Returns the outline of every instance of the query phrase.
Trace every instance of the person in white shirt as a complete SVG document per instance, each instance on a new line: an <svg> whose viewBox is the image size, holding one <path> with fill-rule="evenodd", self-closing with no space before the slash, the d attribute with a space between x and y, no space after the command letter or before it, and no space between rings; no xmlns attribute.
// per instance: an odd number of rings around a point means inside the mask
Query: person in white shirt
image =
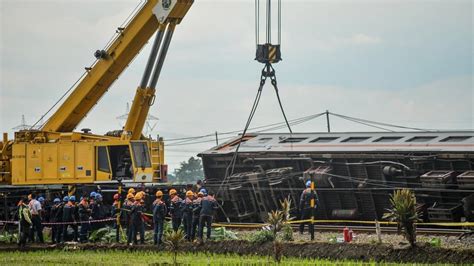
<svg viewBox="0 0 474 266"><path fill-rule="evenodd" d="M33 193L29 195L31 199L28 205L31 215L32 226L32 230L30 232L30 236L31 242L35 242L34 240L34 236L35 232L36 232L38 239L40 243L44 243L43 235L42 230L42 224L40 212L42 210L41 203L37 200L36 199L36 195L37 194Z"/></svg>

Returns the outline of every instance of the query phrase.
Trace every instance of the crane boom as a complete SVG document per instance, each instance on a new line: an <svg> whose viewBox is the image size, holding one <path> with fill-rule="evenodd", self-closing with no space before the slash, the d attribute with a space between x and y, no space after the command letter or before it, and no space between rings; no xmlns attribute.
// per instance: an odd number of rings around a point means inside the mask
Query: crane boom
<svg viewBox="0 0 474 266"><path fill-rule="evenodd" d="M166 22L165 20L172 19L175 23L179 23L192 4L193 0L148 0L141 8L124 29L118 28L118 35L106 51L97 51L95 55L98 59L92 67L73 91L58 109L42 127L41 131L58 132L69 132L73 131L106 92L112 84L133 59L162 24Z"/></svg>

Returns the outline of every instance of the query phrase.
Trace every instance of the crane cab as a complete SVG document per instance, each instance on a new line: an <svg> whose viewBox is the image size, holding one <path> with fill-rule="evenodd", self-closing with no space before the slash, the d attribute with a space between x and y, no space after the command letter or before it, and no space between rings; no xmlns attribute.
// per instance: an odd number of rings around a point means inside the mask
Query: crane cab
<svg viewBox="0 0 474 266"><path fill-rule="evenodd" d="M153 173L148 144L146 141L132 141L123 144L105 145L96 146L96 164L97 182L106 181L139 182L152 182Z"/></svg>

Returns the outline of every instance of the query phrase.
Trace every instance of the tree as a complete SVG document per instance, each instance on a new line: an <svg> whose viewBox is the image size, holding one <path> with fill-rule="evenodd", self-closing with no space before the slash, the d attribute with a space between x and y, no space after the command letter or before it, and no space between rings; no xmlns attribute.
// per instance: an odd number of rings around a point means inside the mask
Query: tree
<svg viewBox="0 0 474 266"><path fill-rule="evenodd" d="M180 167L175 170L176 182L181 183L193 183L198 180L203 178L204 176L202 163L200 159L198 158L190 157L187 162L185 161L184 161L180 163Z"/></svg>

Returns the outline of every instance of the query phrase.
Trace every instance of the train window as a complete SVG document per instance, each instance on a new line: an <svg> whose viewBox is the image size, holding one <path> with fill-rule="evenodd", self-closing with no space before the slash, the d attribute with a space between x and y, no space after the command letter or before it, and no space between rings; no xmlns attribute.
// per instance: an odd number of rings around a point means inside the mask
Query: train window
<svg viewBox="0 0 474 266"><path fill-rule="evenodd" d="M406 142L426 142L436 138L435 136L416 136L418 137L413 137L407 140Z"/></svg>
<svg viewBox="0 0 474 266"><path fill-rule="evenodd" d="M309 142L313 143L327 143L335 140L339 138L337 137L319 137L315 139Z"/></svg>
<svg viewBox="0 0 474 266"><path fill-rule="evenodd" d="M350 137L348 138L341 141L342 142L361 142L370 138L371 137Z"/></svg>
<svg viewBox="0 0 474 266"><path fill-rule="evenodd" d="M258 139L258 143L265 143L271 140L273 138L267 137L262 138Z"/></svg>
<svg viewBox="0 0 474 266"><path fill-rule="evenodd" d="M109 162L106 148L105 146L102 146L98 147L98 170L105 172L110 172Z"/></svg>
<svg viewBox="0 0 474 266"><path fill-rule="evenodd" d="M471 136L450 136L441 140L439 141L444 142L460 142L471 138Z"/></svg>
<svg viewBox="0 0 474 266"><path fill-rule="evenodd" d="M381 137L373 141L374 142L393 142L397 140L399 140L404 137L392 137L388 136L386 137Z"/></svg>
<svg viewBox="0 0 474 266"><path fill-rule="evenodd" d="M287 138L279 142L280 143L297 143L307 139L308 138L300 138L294 137L296 138L289 137L291 138Z"/></svg>

